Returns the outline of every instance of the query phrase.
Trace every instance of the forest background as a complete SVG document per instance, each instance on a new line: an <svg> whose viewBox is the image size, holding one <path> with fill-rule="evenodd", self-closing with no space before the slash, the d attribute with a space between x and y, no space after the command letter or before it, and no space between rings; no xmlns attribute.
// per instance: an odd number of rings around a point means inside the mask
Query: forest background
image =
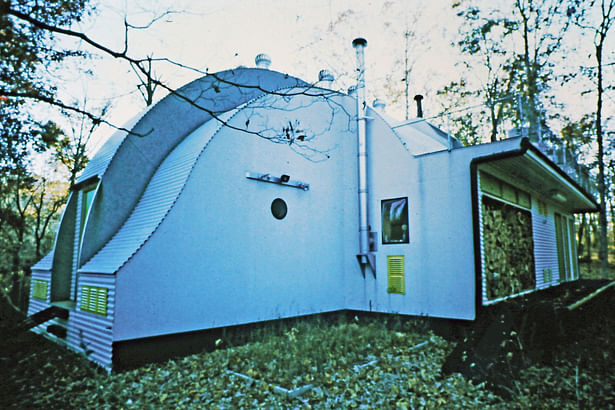
<svg viewBox="0 0 615 410"><path fill-rule="evenodd" d="M354 83L354 52L350 44L357 35L368 39L366 78L369 98L387 101L387 114L400 120L414 118L413 95L424 94L426 118L467 144L478 144L520 135L527 136L592 193L602 206L602 213L577 216L577 242L582 260L600 260L602 274L606 276L609 250L615 247L615 161L613 136L615 132L615 43L614 38L615 0L413 1L281 1L139 2L72 0L0 0L0 292L7 302L23 312L27 307L31 266L52 248L56 228L72 185L102 141L134 115L186 83L205 74L241 65L252 66L254 56L264 51L273 58L272 68L316 83L319 69L329 69L336 77L333 88L344 91Z"/></svg>

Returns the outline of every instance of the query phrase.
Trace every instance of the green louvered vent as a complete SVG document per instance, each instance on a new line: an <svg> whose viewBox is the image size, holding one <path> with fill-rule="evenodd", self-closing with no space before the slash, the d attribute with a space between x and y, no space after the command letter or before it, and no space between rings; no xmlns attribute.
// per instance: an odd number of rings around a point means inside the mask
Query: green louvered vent
<svg viewBox="0 0 615 410"><path fill-rule="evenodd" d="M48 281L44 280L34 279L32 285L33 286L32 293L32 297L36 299L45 301L47 300L48 286Z"/></svg>
<svg viewBox="0 0 615 410"><path fill-rule="evenodd" d="M391 293L401 294L405 294L404 266L404 256L387 256L388 278L388 292Z"/></svg>
<svg viewBox="0 0 615 410"><path fill-rule="evenodd" d="M82 286L81 291L80 310L86 312L92 313L104 316L107 316L107 294L108 290L107 288L90 286Z"/></svg>

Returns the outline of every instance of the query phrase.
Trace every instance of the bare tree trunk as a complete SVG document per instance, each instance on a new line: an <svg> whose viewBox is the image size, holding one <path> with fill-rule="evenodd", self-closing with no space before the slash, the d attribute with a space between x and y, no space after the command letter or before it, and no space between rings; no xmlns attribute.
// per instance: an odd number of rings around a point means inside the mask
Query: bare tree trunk
<svg viewBox="0 0 615 410"><path fill-rule="evenodd" d="M595 237L596 231L595 219L594 217L590 215L589 220L589 224L587 232L587 254L588 260L592 260L593 243L595 243L591 240Z"/></svg>
<svg viewBox="0 0 615 410"><path fill-rule="evenodd" d="M577 254L582 258L584 247L584 241L583 243L586 226L586 215L584 212L577 221L578 222L577 241Z"/></svg>
<svg viewBox="0 0 615 410"><path fill-rule="evenodd" d="M598 150L597 158L599 171L598 174L598 186L601 209L599 215L600 237L600 248L599 253L601 264L601 275L604 279L608 277L608 254L607 231L607 216L606 186L605 179L604 152L604 147L601 122L602 120L602 107L603 81L602 64L603 38L596 44L596 56L598 68L597 83L598 96L597 100L596 123L596 134Z"/></svg>

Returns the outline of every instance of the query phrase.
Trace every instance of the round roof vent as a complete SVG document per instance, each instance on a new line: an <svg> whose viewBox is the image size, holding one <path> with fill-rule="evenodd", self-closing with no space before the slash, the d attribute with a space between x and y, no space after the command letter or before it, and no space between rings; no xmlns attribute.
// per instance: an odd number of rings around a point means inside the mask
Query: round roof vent
<svg viewBox="0 0 615 410"><path fill-rule="evenodd" d="M271 63L271 59L267 54L261 53L256 56L255 61L256 67L259 68L268 69Z"/></svg>
<svg viewBox="0 0 615 410"><path fill-rule="evenodd" d="M322 82L333 82L335 78L332 72L326 69L321 69L318 75L318 80Z"/></svg>

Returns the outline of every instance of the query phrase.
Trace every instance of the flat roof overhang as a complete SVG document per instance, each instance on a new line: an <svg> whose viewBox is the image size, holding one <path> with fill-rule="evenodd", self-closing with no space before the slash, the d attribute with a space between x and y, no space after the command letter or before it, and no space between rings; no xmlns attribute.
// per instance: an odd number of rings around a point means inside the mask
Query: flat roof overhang
<svg viewBox="0 0 615 410"><path fill-rule="evenodd" d="M482 261L480 249L481 244L479 220L478 185L478 170L481 165L486 165L490 168L495 168L503 173L512 177L534 190L551 198L571 213L596 212L601 209L594 197L590 194L560 168L547 157L526 138L521 138L519 142L510 140L498 143L498 148L503 145L505 149L475 157L470 161L472 206L474 236L475 276L476 282L475 295L477 316L483 306L482 301Z"/></svg>
<svg viewBox="0 0 615 410"><path fill-rule="evenodd" d="M592 195L587 192L573 179L541 152L525 138L520 141L518 149L511 150L472 159L473 177L479 165L484 164L518 181L523 185L529 187L545 198L550 198L564 209L572 213L597 212L601 208Z"/></svg>

